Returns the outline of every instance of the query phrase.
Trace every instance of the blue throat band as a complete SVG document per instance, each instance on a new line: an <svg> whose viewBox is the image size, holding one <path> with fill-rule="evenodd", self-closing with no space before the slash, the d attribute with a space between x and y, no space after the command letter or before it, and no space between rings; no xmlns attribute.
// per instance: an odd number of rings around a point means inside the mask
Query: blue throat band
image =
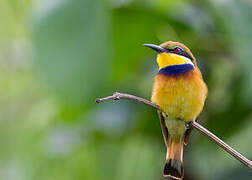
<svg viewBox="0 0 252 180"><path fill-rule="evenodd" d="M172 75L177 76L190 71L194 69L193 65L189 64L181 64L177 65L173 65L167 66L159 70L158 73L159 74Z"/></svg>

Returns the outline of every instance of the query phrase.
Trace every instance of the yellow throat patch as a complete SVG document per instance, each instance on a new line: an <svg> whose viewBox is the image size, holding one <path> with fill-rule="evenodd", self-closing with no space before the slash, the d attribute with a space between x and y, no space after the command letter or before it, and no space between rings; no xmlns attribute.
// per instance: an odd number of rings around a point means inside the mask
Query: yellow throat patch
<svg viewBox="0 0 252 180"><path fill-rule="evenodd" d="M172 53L159 53L157 57L157 61L159 68L159 70L167 66L175 65L186 64L192 64L190 65L194 66L192 62L189 58L179 55Z"/></svg>

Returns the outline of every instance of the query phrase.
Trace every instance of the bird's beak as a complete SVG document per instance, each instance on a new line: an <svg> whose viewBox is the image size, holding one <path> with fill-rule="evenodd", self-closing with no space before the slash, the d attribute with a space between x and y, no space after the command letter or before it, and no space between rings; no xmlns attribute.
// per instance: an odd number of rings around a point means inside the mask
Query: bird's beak
<svg viewBox="0 0 252 180"><path fill-rule="evenodd" d="M154 50L159 53L166 52L166 49L165 49L160 46L152 44L143 44L143 46L149 47L153 49Z"/></svg>

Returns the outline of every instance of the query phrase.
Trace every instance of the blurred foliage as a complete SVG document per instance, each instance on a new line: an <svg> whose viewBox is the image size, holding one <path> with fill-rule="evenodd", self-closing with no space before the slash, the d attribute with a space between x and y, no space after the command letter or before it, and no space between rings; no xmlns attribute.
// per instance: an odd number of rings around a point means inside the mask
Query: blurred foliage
<svg viewBox="0 0 252 180"><path fill-rule="evenodd" d="M109 0L105 1L79 0L68 1L64 0L1 0L0 5L0 78L1 84L0 107L0 140L1 144L0 155L0 179L16 180L45 179L49 180L62 179L123 179L163 179L162 172L165 155L165 150L158 119L155 110L133 102L125 101L95 104L94 98L109 95L114 91L128 92L149 99L151 92L153 80L157 70L154 53L143 47L142 43L152 43L159 44L168 40L180 41L189 46L197 59L209 89L209 94L205 108L199 119L201 123L247 157L252 160L251 144L252 128L252 93L252 60L252 53L250 49L252 40L252 1L216 0L193 1L187 0L170 1L124 0ZM249 170L206 138L197 132L193 132L189 144L185 149L185 179L222 179L252 179L252 174Z"/></svg>

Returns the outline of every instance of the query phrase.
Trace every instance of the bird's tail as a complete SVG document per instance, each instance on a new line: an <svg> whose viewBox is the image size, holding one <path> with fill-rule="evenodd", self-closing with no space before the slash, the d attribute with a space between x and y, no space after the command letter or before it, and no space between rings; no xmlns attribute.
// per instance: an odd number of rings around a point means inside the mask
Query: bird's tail
<svg viewBox="0 0 252 180"><path fill-rule="evenodd" d="M182 179L184 174L183 165L183 140L184 136L183 135L179 136L171 136L170 134L168 141L167 153L166 157L166 161L164 169L163 174L165 177L171 177L175 179Z"/></svg>

